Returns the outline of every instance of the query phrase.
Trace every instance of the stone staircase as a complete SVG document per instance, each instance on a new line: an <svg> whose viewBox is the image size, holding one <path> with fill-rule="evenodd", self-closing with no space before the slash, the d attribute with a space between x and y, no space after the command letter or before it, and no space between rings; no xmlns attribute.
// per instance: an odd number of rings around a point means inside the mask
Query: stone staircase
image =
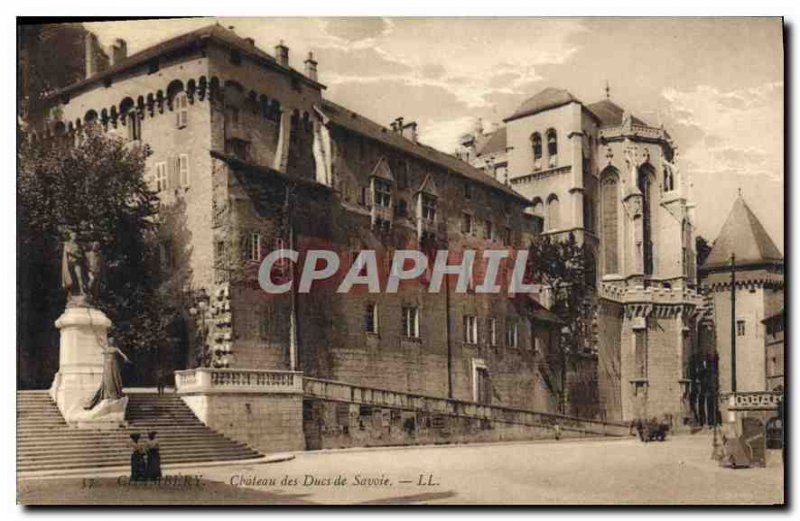
<svg viewBox="0 0 800 521"><path fill-rule="evenodd" d="M64 421L57 407L46 391L17 391L17 472L69 470L74 469L125 466L130 465L129 435L134 432L145 434L151 430L157 431L161 449L162 464L192 463L216 461L227 461L257 458L260 454L244 444L236 442L205 426L177 396L170 393L159 396L154 393L130 392L126 417L129 427L112 431L81 430L69 427Z"/></svg>

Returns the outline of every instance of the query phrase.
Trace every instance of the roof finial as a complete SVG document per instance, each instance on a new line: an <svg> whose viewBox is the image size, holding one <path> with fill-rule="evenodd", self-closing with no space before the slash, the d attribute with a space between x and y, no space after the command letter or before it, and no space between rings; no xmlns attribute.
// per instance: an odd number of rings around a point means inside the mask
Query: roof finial
<svg viewBox="0 0 800 521"><path fill-rule="evenodd" d="M608 80L606 80L606 84L605 88L606 98L609 99L610 99L610 86Z"/></svg>

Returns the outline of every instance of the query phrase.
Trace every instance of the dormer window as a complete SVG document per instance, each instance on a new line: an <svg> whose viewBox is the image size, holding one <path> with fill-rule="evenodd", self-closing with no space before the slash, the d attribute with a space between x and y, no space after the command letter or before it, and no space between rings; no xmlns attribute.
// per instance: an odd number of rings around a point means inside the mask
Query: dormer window
<svg viewBox="0 0 800 521"><path fill-rule="evenodd" d="M421 202L421 215L422 219L426 221L431 223L435 221L436 215L436 199L429 195L425 194L421 194L422 201Z"/></svg>
<svg viewBox="0 0 800 521"><path fill-rule="evenodd" d="M374 195L374 201L376 206L385 207L391 207L391 185L388 181L376 178L373 185Z"/></svg>
<svg viewBox="0 0 800 521"><path fill-rule="evenodd" d="M557 158L558 154L557 136L555 129L549 129L547 132L548 161L548 166L551 168L557 166L558 162Z"/></svg>
<svg viewBox="0 0 800 521"><path fill-rule="evenodd" d="M531 139L533 154L533 164L534 170L541 170L542 148L542 139L540 134L537 132L531 135Z"/></svg>

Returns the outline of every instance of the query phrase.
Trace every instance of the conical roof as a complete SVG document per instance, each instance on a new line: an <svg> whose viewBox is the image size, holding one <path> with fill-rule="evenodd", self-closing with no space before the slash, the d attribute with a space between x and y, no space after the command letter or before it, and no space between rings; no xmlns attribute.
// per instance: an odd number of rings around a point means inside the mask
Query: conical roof
<svg viewBox="0 0 800 521"><path fill-rule="evenodd" d="M735 254L736 267L783 262L783 257L759 220L740 195L735 202L702 268L706 269L730 266L731 256Z"/></svg>

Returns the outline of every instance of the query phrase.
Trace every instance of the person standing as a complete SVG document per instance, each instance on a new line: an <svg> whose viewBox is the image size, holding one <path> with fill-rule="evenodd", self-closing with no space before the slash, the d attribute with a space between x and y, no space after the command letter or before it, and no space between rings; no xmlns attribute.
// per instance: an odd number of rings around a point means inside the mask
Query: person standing
<svg viewBox="0 0 800 521"><path fill-rule="evenodd" d="M165 373L160 361L156 370L156 374L157 392L158 395L164 395L165 382L166 378Z"/></svg>
<svg viewBox="0 0 800 521"><path fill-rule="evenodd" d="M146 457L147 455L146 472L147 480L154 481L160 481L162 474L161 470L160 449L159 443L156 438L158 432L154 431L150 431L148 434L148 439L146 443Z"/></svg>
<svg viewBox="0 0 800 521"><path fill-rule="evenodd" d="M136 482L143 481L145 478L146 465L145 458L145 448L143 444L140 440L140 433L133 433L130 435L131 441L130 445L131 449L131 463L130 482Z"/></svg>

